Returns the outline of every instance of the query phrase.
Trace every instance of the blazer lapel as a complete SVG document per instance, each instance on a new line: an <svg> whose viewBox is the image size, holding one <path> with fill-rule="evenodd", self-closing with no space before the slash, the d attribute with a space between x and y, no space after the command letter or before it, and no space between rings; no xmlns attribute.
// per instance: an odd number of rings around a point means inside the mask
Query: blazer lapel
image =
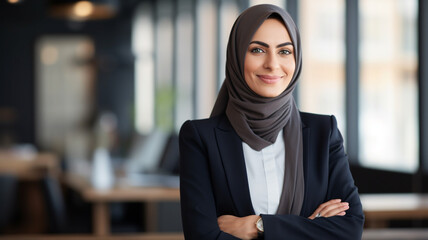
<svg viewBox="0 0 428 240"><path fill-rule="evenodd" d="M250 195L245 163L242 147L242 141L233 129L226 118L220 123L219 127L215 129L217 143L221 157L221 160L223 164L230 191L233 201L238 216L245 216L254 214Z"/></svg>
<svg viewBox="0 0 428 240"><path fill-rule="evenodd" d="M302 127L303 147L303 162L304 174L305 188L304 199L300 215L304 216L308 215L308 210L306 204L308 197L309 192L307 186L309 180L308 178L309 158L310 151L309 150L309 146L310 128L308 127L302 122Z"/></svg>

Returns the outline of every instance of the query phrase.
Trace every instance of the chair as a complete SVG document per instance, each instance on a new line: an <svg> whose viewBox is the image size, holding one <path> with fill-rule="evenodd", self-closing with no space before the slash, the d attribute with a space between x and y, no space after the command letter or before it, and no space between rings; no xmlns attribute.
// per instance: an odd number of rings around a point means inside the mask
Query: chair
<svg viewBox="0 0 428 240"><path fill-rule="evenodd" d="M177 134L173 133L171 133L164 147L162 156L161 156L159 161L158 170L162 173L172 174L177 175L179 174L179 139Z"/></svg>
<svg viewBox="0 0 428 240"><path fill-rule="evenodd" d="M90 205L82 202L80 198L76 197L77 195L70 194L71 202L65 201L63 196L64 196L58 179L48 175L42 179L42 186L49 220L49 233L91 233L92 231ZM69 214L71 212L74 214Z"/></svg>
<svg viewBox="0 0 428 240"><path fill-rule="evenodd" d="M151 173L157 171L159 166L159 160L162 156L165 145L168 140L168 133L158 129L156 129L147 136L137 136L134 140L130 149L128 158L130 159L126 162L125 167L126 172L131 173Z"/></svg>
<svg viewBox="0 0 428 240"><path fill-rule="evenodd" d="M64 233L68 232L67 221L67 216L64 199L63 198L62 192L59 185L58 180L50 176L47 176L42 179L42 183L43 191L45 199L47 206L49 222L49 232L54 233Z"/></svg>
<svg viewBox="0 0 428 240"><path fill-rule="evenodd" d="M0 174L0 232L3 232L4 229L8 224L9 223L13 213L14 205L16 194L16 190L17 180L13 175L5 174Z"/></svg>

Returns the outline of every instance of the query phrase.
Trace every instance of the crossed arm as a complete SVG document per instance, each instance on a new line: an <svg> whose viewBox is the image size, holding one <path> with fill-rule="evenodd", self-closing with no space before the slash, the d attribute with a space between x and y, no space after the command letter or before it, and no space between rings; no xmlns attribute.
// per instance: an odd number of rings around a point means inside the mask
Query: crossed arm
<svg viewBox="0 0 428 240"><path fill-rule="evenodd" d="M256 215L252 215L244 217L238 217L231 215L223 215L217 218L217 219L220 230L241 239L253 239L257 238L257 232L256 223L260 216ZM342 216L346 215L346 210L350 209L349 208L349 203L340 201L342 199L333 199L322 204L314 211L312 215L307 218L311 219L311 220L315 219L317 214L323 217Z"/></svg>

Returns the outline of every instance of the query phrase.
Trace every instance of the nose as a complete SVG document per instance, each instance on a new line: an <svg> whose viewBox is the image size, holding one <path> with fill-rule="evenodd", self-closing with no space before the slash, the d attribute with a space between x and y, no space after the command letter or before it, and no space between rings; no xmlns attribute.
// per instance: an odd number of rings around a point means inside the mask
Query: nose
<svg viewBox="0 0 428 240"><path fill-rule="evenodd" d="M268 53L270 54L266 54L265 62L264 63L264 67L271 70L275 70L275 69L279 68L279 60L277 55L273 53Z"/></svg>

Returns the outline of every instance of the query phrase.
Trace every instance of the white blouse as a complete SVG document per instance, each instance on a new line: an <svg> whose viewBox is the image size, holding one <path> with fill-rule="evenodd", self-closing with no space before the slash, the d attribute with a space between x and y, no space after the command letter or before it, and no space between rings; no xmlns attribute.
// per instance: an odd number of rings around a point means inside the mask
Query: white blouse
<svg viewBox="0 0 428 240"><path fill-rule="evenodd" d="M243 141L243 149L247 173L248 180L251 199L254 211L257 215L262 214L276 214L282 191L284 178L285 154L283 131L281 130L274 144L270 145L259 151L254 150Z"/></svg>

